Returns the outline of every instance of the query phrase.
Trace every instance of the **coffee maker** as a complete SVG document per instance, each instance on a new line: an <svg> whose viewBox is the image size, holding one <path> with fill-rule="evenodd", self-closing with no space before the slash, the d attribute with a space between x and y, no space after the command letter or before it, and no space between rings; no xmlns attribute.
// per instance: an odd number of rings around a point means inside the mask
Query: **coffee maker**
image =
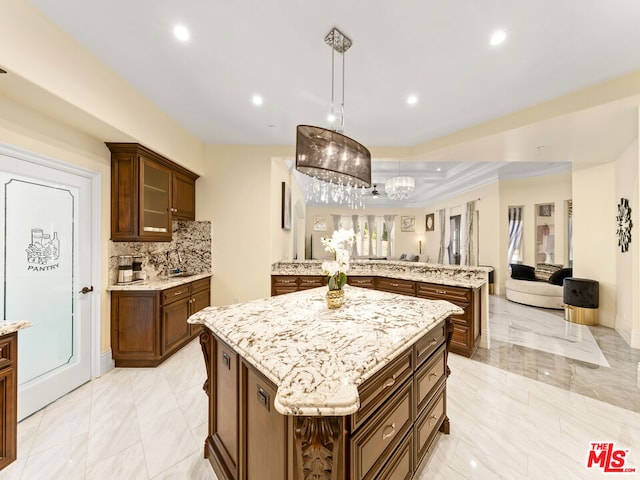
<svg viewBox="0 0 640 480"><path fill-rule="evenodd" d="M118 258L118 284L122 284L129 283L133 281L133 257L130 255L120 255Z"/></svg>

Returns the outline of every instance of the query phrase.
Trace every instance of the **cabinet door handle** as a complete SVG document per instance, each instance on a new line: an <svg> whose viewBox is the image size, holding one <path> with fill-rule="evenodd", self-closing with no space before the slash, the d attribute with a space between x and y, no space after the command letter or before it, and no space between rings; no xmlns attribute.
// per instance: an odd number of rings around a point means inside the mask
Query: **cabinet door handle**
<svg viewBox="0 0 640 480"><path fill-rule="evenodd" d="M386 388L393 386L395 383L395 376L389 378L384 382L383 387Z"/></svg>
<svg viewBox="0 0 640 480"><path fill-rule="evenodd" d="M387 438L392 437L395 433L395 423L393 423L390 425L385 426L382 432L382 440L386 440Z"/></svg>
<svg viewBox="0 0 640 480"><path fill-rule="evenodd" d="M257 386L257 398L259 403L263 406L269 411L270 409L270 395L266 392L258 385Z"/></svg>
<svg viewBox="0 0 640 480"><path fill-rule="evenodd" d="M228 369L230 370L230 359L229 355L225 352L222 353L222 358L224 366Z"/></svg>

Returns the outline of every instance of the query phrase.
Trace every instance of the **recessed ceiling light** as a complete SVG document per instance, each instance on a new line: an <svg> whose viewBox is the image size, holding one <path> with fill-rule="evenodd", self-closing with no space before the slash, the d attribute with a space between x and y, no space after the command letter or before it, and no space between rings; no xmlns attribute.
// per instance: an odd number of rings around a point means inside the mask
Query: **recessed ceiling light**
<svg viewBox="0 0 640 480"><path fill-rule="evenodd" d="M407 104L412 105L416 104L418 102L418 98L416 95L412 94L407 97Z"/></svg>
<svg viewBox="0 0 640 480"><path fill-rule="evenodd" d="M336 116L332 113L330 113L327 117L328 122L332 123L336 121Z"/></svg>
<svg viewBox="0 0 640 480"><path fill-rule="evenodd" d="M440 172L442 170L439 166L436 170L438 172Z"/></svg>
<svg viewBox="0 0 640 480"><path fill-rule="evenodd" d="M175 36L180 40L184 42L188 41L190 38L190 34L189 30L183 25L179 24L175 26L173 31Z"/></svg>
<svg viewBox="0 0 640 480"><path fill-rule="evenodd" d="M506 39L507 34L505 30L499 29L500 30L496 30L491 34L490 41L490 45L492 46L496 46L502 44Z"/></svg>
<svg viewBox="0 0 640 480"><path fill-rule="evenodd" d="M263 98L259 95L254 95L252 98L252 100L253 104L258 106L263 104Z"/></svg>

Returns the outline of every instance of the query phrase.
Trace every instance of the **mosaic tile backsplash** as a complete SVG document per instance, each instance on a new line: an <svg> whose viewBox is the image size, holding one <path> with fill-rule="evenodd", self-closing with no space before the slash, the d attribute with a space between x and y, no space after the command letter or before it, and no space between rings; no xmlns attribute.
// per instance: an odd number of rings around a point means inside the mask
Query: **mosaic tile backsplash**
<svg viewBox="0 0 640 480"><path fill-rule="evenodd" d="M118 272L118 256L123 255L142 256L142 270L148 279L166 276L167 268L172 269L178 268L182 271L193 273L211 273L211 221L173 221L172 227L173 233L171 242L109 242L109 278L110 284L116 284Z"/></svg>

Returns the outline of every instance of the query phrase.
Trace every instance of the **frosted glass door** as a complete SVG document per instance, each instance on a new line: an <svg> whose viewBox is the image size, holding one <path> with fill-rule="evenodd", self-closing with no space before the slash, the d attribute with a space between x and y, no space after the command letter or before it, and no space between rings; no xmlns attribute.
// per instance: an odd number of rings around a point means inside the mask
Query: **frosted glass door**
<svg viewBox="0 0 640 480"><path fill-rule="evenodd" d="M86 192L88 179L71 174L53 171L49 168L12 160L16 168L13 172L0 169L2 220L0 225L3 231L1 246L4 283L1 299L3 320L29 320L34 326L19 332L18 365L19 414L21 418L44 406L89 379L90 375L90 312L81 300L82 279L90 284L86 272L90 259L82 254L88 247L86 240L81 238L86 207L81 206L81 201ZM68 177L66 182L48 180L53 176ZM21 166L36 175L32 176L20 174ZM9 162L9 158L0 155L0 160ZM87 323L83 326L81 322L83 315ZM23 401L30 406L23 408Z"/></svg>

